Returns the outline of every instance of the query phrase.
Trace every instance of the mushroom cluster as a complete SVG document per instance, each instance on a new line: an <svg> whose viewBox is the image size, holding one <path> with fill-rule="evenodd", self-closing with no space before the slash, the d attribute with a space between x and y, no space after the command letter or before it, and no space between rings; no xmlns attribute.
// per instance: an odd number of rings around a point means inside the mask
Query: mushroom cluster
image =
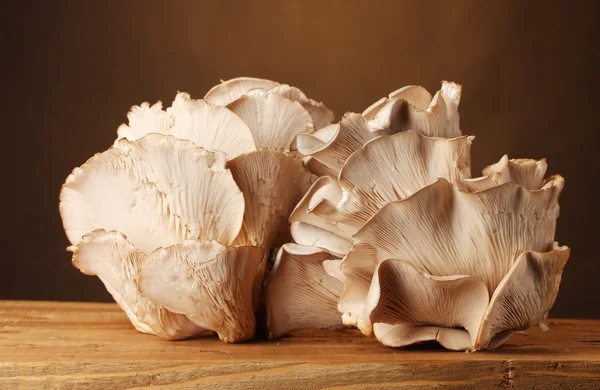
<svg viewBox="0 0 600 390"><path fill-rule="evenodd" d="M237 78L222 83L211 89L203 99L195 100L185 93L178 93L170 109L163 110L161 103L135 105L128 114L128 123L118 128L118 138L111 148L94 156L68 176L60 194L60 212L73 256L73 264L85 274L98 276L137 329L167 339L183 339L213 330L225 342L238 342L251 338L255 331L255 315L271 249L291 240L287 217L313 182L313 176L294 151L296 135L309 134L331 124L334 114L322 104L308 98L297 88L267 80L251 78Z"/></svg>
<svg viewBox="0 0 600 390"><path fill-rule="evenodd" d="M362 114L347 113L339 123L297 135L296 144L310 170L320 176L290 214L291 233L295 242L283 245L266 283L266 297L270 337L276 338L298 329L356 326L366 335L374 335L384 346L399 347L425 341L436 341L448 349L459 350L495 349L518 330L523 330L544 320L556 297L563 269L571 251L553 240L559 211L558 198L564 186L564 179L557 175L546 178L546 160L510 159L505 156L498 162L484 169L481 177L471 178L470 152L473 136L461 136L458 109L462 86L445 81L433 98L423 87L411 86L400 89L370 106Z"/></svg>

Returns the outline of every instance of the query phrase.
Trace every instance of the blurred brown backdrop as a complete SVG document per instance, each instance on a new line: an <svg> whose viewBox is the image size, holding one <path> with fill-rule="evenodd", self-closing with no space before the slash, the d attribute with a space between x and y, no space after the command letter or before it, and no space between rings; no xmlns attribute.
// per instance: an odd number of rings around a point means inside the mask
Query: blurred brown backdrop
<svg viewBox="0 0 600 390"><path fill-rule="evenodd" d="M346 111L359 111L397 87L418 83L435 92L444 78L462 83L464 92L460 110L462 132L477 135L473 149L474 173L507 153L512 157L548 158L551 173L562 173L568 183L562 197L557 239L573 249L552 316L600 317L600 260L597 254L599 200L594 188L598 180L598 69L598 31L593 8L578 4L514 0L494 1L322 1L88 1L19 1L4 9L2 71L3 81L2 204L2 267L0 271L0 299L111 300L98 279L84 276L71 266L57 208L59 188L70 171L95 153L105 150L112 142L131 105L160 99L168 105L179 89L200 98L217 81L243 75L265 77L301 87L310 97L323 101L340 116Z"/></svg>

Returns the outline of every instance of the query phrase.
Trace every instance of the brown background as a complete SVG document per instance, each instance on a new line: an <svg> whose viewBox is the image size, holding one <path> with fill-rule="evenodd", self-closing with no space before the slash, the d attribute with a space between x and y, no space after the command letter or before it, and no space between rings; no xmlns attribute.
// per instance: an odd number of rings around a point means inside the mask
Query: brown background
<svg viewBox="0 0 600 390"><path fill-rule="evenodd" d="M0 298L63 300L111 300L98 279L84 276L71 266L57 208L59 188L69 172L96 152L105 150L112 142L131 105L160 99L168 105L179 89L200 98L217 81L243 75L265 77L301 87L310 97L326 102L339 118L345 111L359 111L397 87L417 83L435 92L444 78L462 83L464 92L460 110L462 132L477 135L473 149L474 173L507 153L512 157L548 158L551 173L562 173L568 183L562 197L557 239L573 249L552 316L600 317L599 195L593 190L599 178L598 149L599 63L596 12L582 3L575 4L513 0L509 1L393 1L228 2L132 1L15 2L4 10L2 69L3 82L2 195L2 267L0 271Z"/></svg>

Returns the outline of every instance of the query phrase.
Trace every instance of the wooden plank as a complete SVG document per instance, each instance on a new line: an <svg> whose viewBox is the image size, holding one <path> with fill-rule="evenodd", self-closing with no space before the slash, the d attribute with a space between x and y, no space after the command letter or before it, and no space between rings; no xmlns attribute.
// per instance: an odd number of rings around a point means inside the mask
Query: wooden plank
<svg viewBox="0 0 600 390"><path fill-rule="evenodd" d="M353 330L300 332L278 341L257 341L234 345L226 344L213 337L174 342L170 342L136 332L115 304L93 303L0 301L0 389L34 388L105 389L157 388L225 388L255 389L320 388L343 389L366 388L429 388L433 387L486 388L493 387L516 388L600 388L600 320L549 320L550 330L546 332L536 328L514 336L497 351L468 353L446 351L434 344L426 344L403 349L387 348Z"/></svg>

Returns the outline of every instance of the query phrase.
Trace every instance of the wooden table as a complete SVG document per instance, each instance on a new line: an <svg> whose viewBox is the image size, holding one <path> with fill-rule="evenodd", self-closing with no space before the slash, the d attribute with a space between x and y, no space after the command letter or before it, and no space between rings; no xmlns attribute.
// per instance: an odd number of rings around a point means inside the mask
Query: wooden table
<svg viewBox="0 0 600 390"><path fill-rule="evenodd" d="M0 389L36 388L104 389L157 388L241 388L245 389L330 388L350 389L391 387L412 388L429 388L437 386L484 388L494 387L517 388L600 388L600 320L549 320L550 330L545 332L538 328L516 335L497 351L469 353L445 351L433 343L402 349L387 348L353 330L337 331L300 332L278 341L258 341L234 345L226 344L213 337L175 342L162 341L156 337L136 332L116 304L13 301L0 301Z"/></svg>

